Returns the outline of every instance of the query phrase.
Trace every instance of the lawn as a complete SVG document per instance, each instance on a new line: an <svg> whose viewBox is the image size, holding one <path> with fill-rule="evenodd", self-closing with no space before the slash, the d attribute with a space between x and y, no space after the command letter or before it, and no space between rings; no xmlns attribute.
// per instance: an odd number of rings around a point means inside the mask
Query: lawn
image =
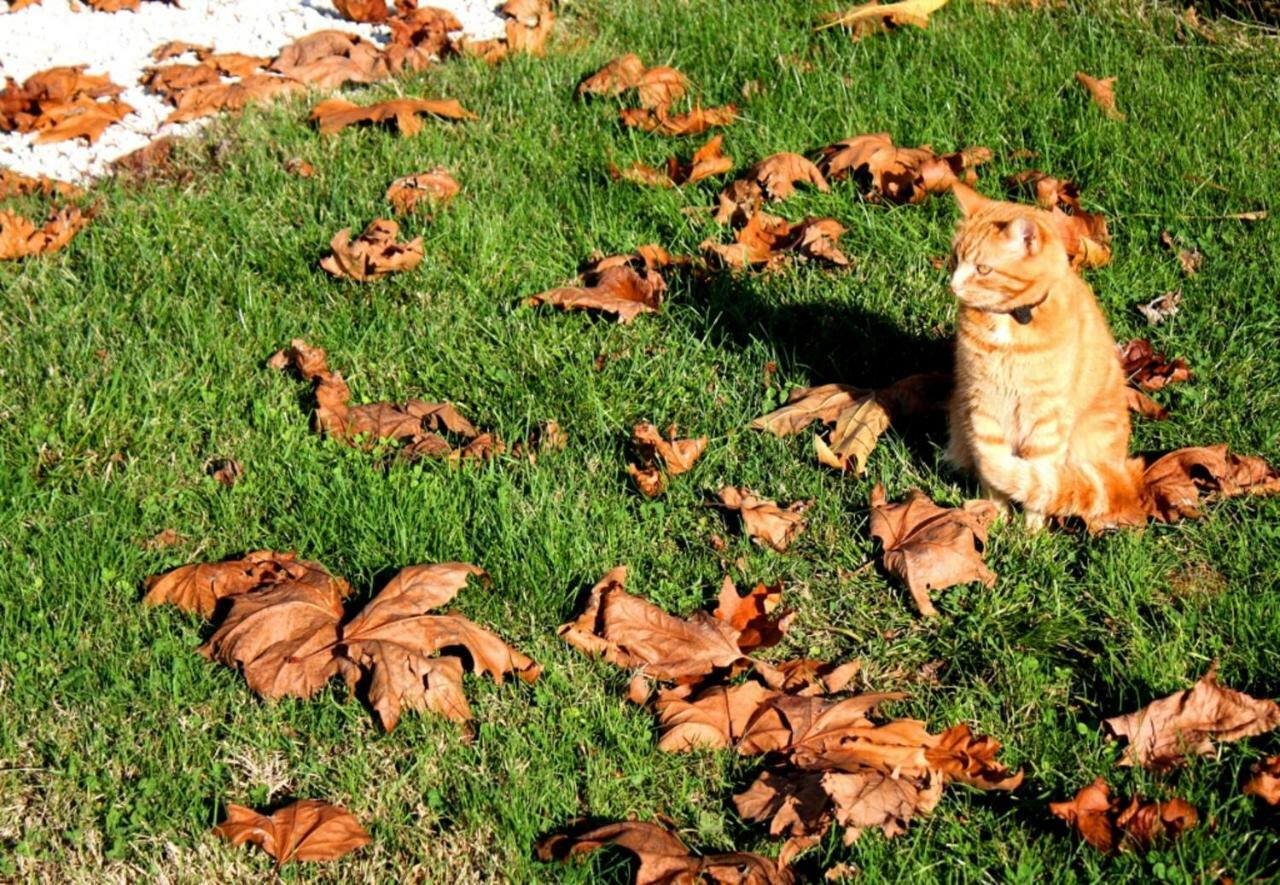
<svg viewBox="0 0 1280 885"><path fill-rule="evenodd" d="M955 309L941 268L958 212L949 197L903 207L867 203L848 182L779 205L787 219L829 214L844 224L848 270L801 264L774 274L673 276L667 304L630 324L525 305L525 297L571 279L580 260L655 242L684 255L725 232L704 211L728 177L662 192L611 180L606 167L688 154L704 139L668 139L619 128L616 101L574 101L575 82L621 51L685 71L709 104L738 102L744 118L724 133L738 170L777 150L806 151L863 132L891 131L898 144L992 148L978 187L996 196L1002 176L1032 166L1078 182L1114 232L1114 261L1087 274L1121 340L1140 334L1191 363L1195 380L1156 394L1172 417L1135 424L1136 451L1221 442L1280 464L1280 226L1220 216L1268 208L1280 187L1280 42L1271 30L1204 17L1212 42L1179 24L1180 5L1098 0L1039 10L954 0L930 24L854 43L838 31L812 32L819 5L797 0L567 1L546 59L460 60L355 95L458 97L479 120L428 124L412 139L368 128L322 138L306 125L307 100L251 110L183 146L168 178L101 183L99 214L62 254L0 266L0 582L0 875L18 879L263 880L270 861L209 835L229 802L263 807L291 797L325 798L349 807L371 832L374 844L338 863L285 868L290 881L627 881L627 858L607 852L582 865L543 866L532 843L574 818L670 817L695 848L778 851L762 826L739 820L730 801L760 765L729 752L659 753L652 714L625 701L627 673L569 648L555 634L606 569L627 563L632 591L679 615L707 606L727 573L741 584L782 580L798 621L774 655L862 660L859 688L911 692L888 712L992 734L1027 780L1013 795L950 787L938 809L892 842L873 831L846 848L835 831L803 861L807 877L844 862L870 881L1090 881L1106 877L1237 883L1280 873L1277 817L1238 789L1254 760L1280 750L1276 735L1230 745L1170 776L1121 768L1098 723L1188 685L1217 661L1225 684L1262 698L1280 696L1280 499L1239 498L1213 506L1203 520L1097 537L997 525L986 558L1000 579L937 594L938 618L918 617L902 584L874 567L866 499L877 481L896 499L914 486L951 505L978 494L975 484L944 469L940 434L887 432L862 477L840 476L815 464L808 435L778 440L747 427L795 386L833 381L872 385L946 365ZM147 575L260 547L296 551L348 578L362 600L402 565L460 559L486 568L493 582L460 593L456 608L542 663L545 675L533 686L468 678L475 737L436 716L409 714L387 735L338 682L311 701L260 702L235 672L193 653L210 631L201 618L139 603ZM311 432L307 385L264 365L293 336L325 348L359 400L451 399L476 423L510 440L553 418L569 436L565 450L528 461L388 463ZM332 279L316 266L334 232L391 214L382 194L391 179L440 164L454 171L463 193L436 217L406 220L406 234L424 236L426 256L418 270L366 285ZM1045 809L1102 774L1122 793L1185 797L1200 810L1201 826L1150 854L1101 858ZM639 496L625 471L628 430L644 418L711 437L705 457L656 501ZM755 547L706 502L727 483L782 501L814 498L807 531L785 555ZM1116 77L1125 122L1107 119L1073 80L1076 70ZM1153 329L1133 307L1180 287L1182 312ZM1205 255L1199 274L1187 277L1159 236L1166 230ZM216 456L241 461L243 480L225 489L203 469ZM160 550L143 543L168 528L185 540ZM296 155L316 166L311 179L283 168ZM39 215L39 199L12 204Z"/></svg>

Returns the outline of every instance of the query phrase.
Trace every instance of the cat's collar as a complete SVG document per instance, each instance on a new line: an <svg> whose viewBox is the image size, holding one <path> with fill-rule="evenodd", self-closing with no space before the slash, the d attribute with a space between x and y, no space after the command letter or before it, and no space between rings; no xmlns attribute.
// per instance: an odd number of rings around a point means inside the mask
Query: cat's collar
<svg viewBox="0 0 1280 885"><path fill-rule="evenodd" d="M1038 301L1017 307L1010 310L998 310L984 309L984 312L1010 315L1019 325L1028 325L1032 319L1032 311L1047 300L1049 293L1047 292Z"/></svg>

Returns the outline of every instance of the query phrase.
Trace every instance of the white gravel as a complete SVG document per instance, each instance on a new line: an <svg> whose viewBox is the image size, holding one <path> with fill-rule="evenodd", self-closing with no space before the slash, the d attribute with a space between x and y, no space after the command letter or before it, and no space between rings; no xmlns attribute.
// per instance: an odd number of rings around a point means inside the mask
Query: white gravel
<svg viewBox="0 0 1280 885"><path fill-rule="evenodd" d="M389 32L385 26L356 24L343 19L328 0L180 0L181 6L143 0L137 12L102 13L71 0L49 0L8 14L6 1L0 0L0 76L19 81L48 67L85 64L91 74L105 73L126 90L121 98L136 109L119 124L113 125L91 146L82 139L36 146L34 133L0 133L0 168L80 183L107 173L110 162L143 146L158 135L190 133L207 120L165 127L160 124L173 109L158 96L145 92L137 82L146 67L154 65L149 53L158 45L175 39L212 47L217 51L272 56L284 45L304 35L329 28L355 32L381 44ZM486 39L503 34L503 20L496 13L497 0L424 0L421 5L437 6L453 12L473 39ZM194 61L188 55L174 61Z"/></svg>

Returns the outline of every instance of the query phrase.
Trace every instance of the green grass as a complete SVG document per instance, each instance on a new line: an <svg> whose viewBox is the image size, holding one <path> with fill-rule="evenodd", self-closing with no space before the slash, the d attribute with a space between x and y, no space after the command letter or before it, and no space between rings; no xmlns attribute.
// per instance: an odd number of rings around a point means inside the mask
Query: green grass
<svg viewBox="0 0 1280 885"><path fill-rule="evenodd" d="M667 140L618 128L615 103L572 101L575 82L620 51L681 68L711 103L738 101L744 117L724 138L740 169L774 150L804 151L862 132L889 130L900 144L993 148L980 188L997 194L1000 176L1031 165L1078 181L1115 233L1114 263L1088 275L1120 338L1141 334L1191 362L1196 379L1158 395L1173 417L1135 427L1139 451L1215 442L1280 463L1280 226L1208 218L1270 206L1280 187L1280 50L1268 32L1223 25L1215 44L1179 31L1173 10L1144 3L1073 2L1062 10L995 10L976 0L954 0L929 27L863 40L809 30L818 8L801 0L582 0L566 4L552 54L491 67L463 60L358 94L457 97L481 119L462 125L431 123L414 139L370 129L321 138L305 125L305 102L250 111L183 149L188 182L102 183L100 215L61 255L0 266L0 843L0 875L16 878L262 880L270 865L260 854L226 847L208 833L228 802L262 805L293 796L328 798L350 807L372 832L375 844L343 862L286 869L286 879L625 881L624 858L547 868L532 858L533 840L575 818L672 817L693 846L777 851L761 828L737 819L730 800L759 764L727 753L658 754L652 715L624 702L626 675L566 647L553 632L606 569L628 563L633 591L678 614L706 606L722 579L783 581L799 621L778 653L863 660L862 688L913 692L890 712L926 718L936 730L961 720L997 737L1028 780L1013 796L950 788L938 810L892 842L873 832L846 848L834 832L806 862L811 872L845 861L871 881L1168 879L1244 881L1280 872L1276 818L1238 790L1252 761L1280 747L1275 735L1232 746L1167 778L1118 768L1098 722L1185 686L1218 660L1226 683L1259 696L1280 696L1280 500L1241 499L1214 506L1205 520L1094 539L999 525L987 556L1000 581L939 594L940 618L921 620L898 582L869 567L868 490L880 480L896 498L915 485L952 504L977 490L941 468L939 436L886 434L864 478L841 478L815 465L807 437L777 440L746 428L794 385L838 380L872 385L945 363L954 310L940 269L957 212L948 198L904 208L867 204L847 184L781 204L781 215L830 214L846 225L851 270L815 267L700 282L676 274L664 309L625 328L596 317L524 307L523 297L569 279L581 259L654 241L683 254L722 230L686 207L711 206L719 181L662 193L610 181L605 166L689 154L702 139ZM487 568L494 584L462 592L457 607L544 664L536 686L470 680L476 740L441 719L409 714L388 736L338 683L310 702L261 703L236 674L193 653L210 629L195 617L139 605L144 578L179 564L265 547L296 550L349 578L363 600L398 566L459 558ZM326 348L357 399L451 398L478 424L512 440L551 417L569 434L567 450L529 463L385 465L310 432L305 385L263 366L294 335ZM390 179L442 163L457 173L463 195L433 219L409 219L404 233L426 238L419 269L369 286L332 280L316 266L334 232L390 214L382 193ZM1189 798L1204 822L1181 841L1143 857L1098 858L1045 810L1101 773L1121 791ZM758 550L734 534L720 553L707 540L726 528L706 499L723 484L747 485L774 499L816 498L807 532L787 555ZM711 436L706 456L659 501L639 498L625 474L625 436L641 418ZM1127 123L1107 120L1073 81L1075 70L1115 76ZM1182 313L1158 328L1145 328L1133 306L1180 286ZM1206 255L1200 274L1186 279L1158 237L1167 229ZM205 476L201 465L217 455L238 458L246 476L231 490ZM188 540L150 552L140 542L169 527ZM283 171L292 155L317 166L310 180ZM941 659L937 685L913 676Z"/></svg>

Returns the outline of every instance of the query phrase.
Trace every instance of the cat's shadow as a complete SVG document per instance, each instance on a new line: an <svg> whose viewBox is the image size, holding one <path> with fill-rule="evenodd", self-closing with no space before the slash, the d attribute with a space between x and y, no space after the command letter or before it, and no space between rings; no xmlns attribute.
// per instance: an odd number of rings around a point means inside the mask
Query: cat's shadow
<svg viewBox="0 0 1280 885"><path fill-rule="evenodd" d="M770 343L778 356L777 376L807 375L813 384L837 382L877 388L917 373L952 371L952 345L949 338L917 336L905 331L883 316L856 305L828 301L787 304L766 296L752 276L723 272L693 282L691 294L696 303L708 310L714 324L708 335L715 344L743 350L762 340Z"/></svg>

